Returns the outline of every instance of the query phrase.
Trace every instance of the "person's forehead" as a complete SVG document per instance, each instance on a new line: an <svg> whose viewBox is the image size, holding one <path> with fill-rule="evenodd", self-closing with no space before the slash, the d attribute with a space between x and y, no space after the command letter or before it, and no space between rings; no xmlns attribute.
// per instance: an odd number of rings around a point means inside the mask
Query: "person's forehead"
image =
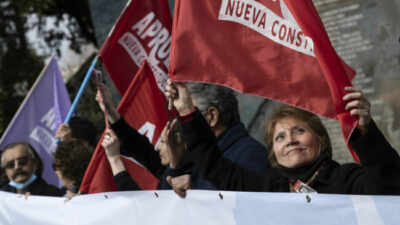
<svg viewBox="0 0 400 225"><path fill-rule="evenodd" d="M8 149L3 152L3 158L6 160L15 159L21 157L26 156L28 153L24 145L17 145L13 147Z"/></svg>
<svg viewBox="0 0 400 225"><path fill-rule="evenodd" d="M300 126L307 128L309 128L308 124L305 122L299 119L291 117L286 117L277 121L274 128L274 133L280 131L292 129L293 127Z"/></svg>

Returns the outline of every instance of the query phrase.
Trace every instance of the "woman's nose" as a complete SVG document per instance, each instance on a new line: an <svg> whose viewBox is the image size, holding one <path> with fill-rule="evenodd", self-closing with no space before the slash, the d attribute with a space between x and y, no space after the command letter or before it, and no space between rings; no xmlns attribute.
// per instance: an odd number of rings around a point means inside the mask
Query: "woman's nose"
<svg viewBox="0 0 400 225"><path fill-rule="evenodd" d="M287 145L291 145L299 143L298 142L298 141L295 135L293 134L289 134L287 140L288 141Z"/></svg>

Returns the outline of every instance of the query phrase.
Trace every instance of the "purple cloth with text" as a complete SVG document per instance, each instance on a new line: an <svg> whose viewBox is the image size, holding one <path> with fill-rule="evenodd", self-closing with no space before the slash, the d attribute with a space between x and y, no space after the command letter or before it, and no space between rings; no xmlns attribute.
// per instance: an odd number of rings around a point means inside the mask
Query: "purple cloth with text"
<svg viewBox="0 0 400 225"><path fill-rule="evenodd" d="M14 142L25 141L29 142L35 149L40 156L43 162L43 172L42 176L47 182L56 186L60 187L60 182L52 168L53 158L52 153L56 150L57 145L54 137L58 127L64 120L68 112L71 105L70 99L55 58L53 57L39 76L23 102L0 140L0 149L3 149L6 145Z"/></svg>

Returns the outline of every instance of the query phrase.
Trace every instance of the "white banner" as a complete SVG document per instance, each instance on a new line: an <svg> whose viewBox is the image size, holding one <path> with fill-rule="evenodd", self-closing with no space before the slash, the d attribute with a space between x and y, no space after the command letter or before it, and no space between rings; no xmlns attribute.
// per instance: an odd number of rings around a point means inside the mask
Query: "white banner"
<svg viewBox="0 0 400 225"><path fill-rule="evenodd" d="M361 225L398 224L398 214L400 210L400 196L363 196L341 195L313 194L287 193L266 193L201 191L189 191L185 199L181 199L171 191L142 191L106 193L78 196L69 201L65 202L65 198L30 196L27 200L21 195L0 192L0 224L49 224L53 225L58 224L126 224L153 225L157 224L186 225L219 225L223 224L250 225L258 224L271 225L315 224L322 225L344 224L349 225Z"/></svg>

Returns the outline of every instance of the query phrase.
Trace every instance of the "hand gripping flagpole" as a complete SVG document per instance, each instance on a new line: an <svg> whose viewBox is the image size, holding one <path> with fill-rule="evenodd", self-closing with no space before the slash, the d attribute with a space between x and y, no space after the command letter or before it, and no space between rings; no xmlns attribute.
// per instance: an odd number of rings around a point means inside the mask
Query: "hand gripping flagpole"
<svg viewBox="0 0 400 225"><path fill-rule="evenodd" d="M67 115L64 121L65 124L69 123L70 120L72 116L81 97L83 93L83 92L87 85L91 76L93 68L94 68L97 63L98 57L97 55L93 60L90 67L89 66L88 72L87 72L78 92L75 98ZM58 137L56 141L58 144L60 141L60 139Z"/></svg>

